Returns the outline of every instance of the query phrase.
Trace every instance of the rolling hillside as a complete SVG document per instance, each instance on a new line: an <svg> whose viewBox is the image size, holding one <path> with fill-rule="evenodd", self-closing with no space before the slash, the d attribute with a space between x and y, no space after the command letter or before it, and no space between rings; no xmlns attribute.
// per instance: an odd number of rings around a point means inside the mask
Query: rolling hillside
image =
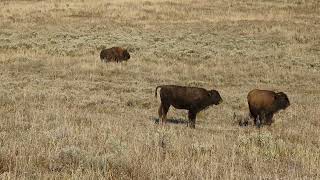
<svg viewBox="0 0 320 180"><path fill-rule="evenodd" d="M258 0L254 1L238 0L94 0L90 1L78 0L63 1L59 0L5 0L0 3L0 177L6 179L194 179L320 179L320 171L320 4L318 0ZM195 129L186 128L187 112L170 108L168 116L171 122L164 126L157 125L159 98L154 97L155 87L164 84L173 84L218 89L224 101L221 105L212 107L198 114ZM250 123L248 127L240 127L237 121L248 115L247 94L253 88L267 89L286 92L291 102L291 107L274 115L275 124L258 129ZM100 63L99 55L102 48L120 46L127 48L132 58L126 63Z"/></svg>

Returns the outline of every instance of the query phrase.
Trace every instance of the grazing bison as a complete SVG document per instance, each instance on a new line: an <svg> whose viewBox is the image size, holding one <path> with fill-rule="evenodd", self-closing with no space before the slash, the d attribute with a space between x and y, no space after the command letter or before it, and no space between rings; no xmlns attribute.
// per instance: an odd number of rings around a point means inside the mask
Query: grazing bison
<svg viewBox="0 0 320 180"><path fill-rule="evenodd" d="M255 89L251 91L248 94L247 98L251 117L255 118L254 119L254 124L259 128L261 124L265 123L270 126L272 122L272 118L274 114L275 113L282 109L286 109L290 104L289 100L286 94L282 92L274 93L276 92L265 90L261 90Z"/></svg>
<svg viewBox="0 0 320 180"><path fill-rule="evenodd" d="M212 105L217 105L221 103L222 99L218 91L214 90L207 91L206 89L194 87L188 87L172 85L165 85L161 86L157 86L155 92L155 97L157 97L157 89L161 87L160 92L161 104L158 111L159 116L161 123L166 122L167 113L171 105L178 109L184 109L188 110L188 119L189 117L188 127L190 123L190 128L195 128L196 114L202 110L207 108Z"/></svg>
<svg viewBox="0 0 320 180"><path fill-rule="evenodd" d="M114 47L107 49L103 49L100 54L100 57L101 61L106 62L114 61L117 62L121 61L125 61L129 59L130 59L130 55L127 50L120 47Z"/></svg>

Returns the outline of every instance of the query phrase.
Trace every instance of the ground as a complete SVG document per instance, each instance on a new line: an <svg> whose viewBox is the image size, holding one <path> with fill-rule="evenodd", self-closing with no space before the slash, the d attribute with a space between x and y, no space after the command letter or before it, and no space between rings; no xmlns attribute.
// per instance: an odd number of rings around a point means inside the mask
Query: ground
<svg viewBox="0 0 320 180"><path fill-rule="evenodd" d="M0 3L0 177L5 178L98 179L302 179L320 179L320 102L320 4L318 0L238 0L167 0L94 0L90 1L78 0L63 1L59 0L7 0ZM193 86L219 90L224 102L220 105L212 107L197 115L196 129L186 128L187 112L171 108L168 113L169 123L163 126L156 123L160 99L154 97L155 86L165 84ZM258 129L250 123L245 127L240 127L237 121L248 114L246 98L248 92L255 88L286 92L292 104L289 108L276 114L272 125ZM132 58L126 63L100 63L99 55L102 48L120 46L127 48Z"/></svg>

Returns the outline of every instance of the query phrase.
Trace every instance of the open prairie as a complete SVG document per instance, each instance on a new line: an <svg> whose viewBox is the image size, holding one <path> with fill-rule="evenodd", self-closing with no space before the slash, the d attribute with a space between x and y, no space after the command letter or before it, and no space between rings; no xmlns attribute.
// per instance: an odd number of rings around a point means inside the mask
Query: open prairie
<svg viewBox="0 0 320 180"><path fill-rule="evenodd" d="M320 179L320 2L315 0L117 0L1 0L0 6L0 179L286 179ZM158 117L159 97L155 98L155 87L164 83L217 89L225 102L209 108L197 115L196 130L186 127L187 111L171 108L168 113L169 123L163 126L156 123ZM267 89L286 92L292 106L274 115L274 124L259 129L253 126L252 119L247 127L240 127L237 121L248 115L247 94L253 88ZM132 59L123 63L100 63L99 54L102 48L121 45L129 50Z"/></svg>

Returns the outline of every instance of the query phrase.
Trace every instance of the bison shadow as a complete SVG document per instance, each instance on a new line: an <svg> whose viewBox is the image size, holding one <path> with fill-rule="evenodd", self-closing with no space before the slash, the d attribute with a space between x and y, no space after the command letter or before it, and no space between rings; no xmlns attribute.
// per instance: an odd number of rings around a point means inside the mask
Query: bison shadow
<svg viewBox="0 0 320 180"><path fill-rule="evenodd" d="M184 119L178 118L179 119L173 118L168 118L166 121L166 123L177 124L187 124L188 122L189 121ZM154 118L153 116L152 121L153 121L157 124L159 124L160 119L158 118Z"/></svg>

